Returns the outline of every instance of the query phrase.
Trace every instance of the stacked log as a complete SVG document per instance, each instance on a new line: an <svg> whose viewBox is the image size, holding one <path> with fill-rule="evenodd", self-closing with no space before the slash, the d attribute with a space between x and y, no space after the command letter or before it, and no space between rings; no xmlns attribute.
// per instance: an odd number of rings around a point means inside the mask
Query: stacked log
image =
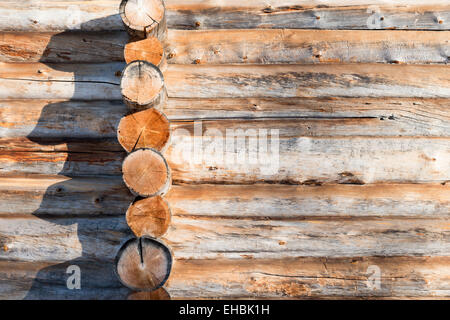
<svg viewBox="0 0 450 320"><path fill-rule="evenodd" d="M167 96L162 71L166 65L162 43L167 33L165 22L164 4L162 0L133 1L123 0L120 5L120 12L123 22L133 41L125 46L124 55L127 65L122 73L121 86L122 97L128 109L128 114L121 119L117 132L118 141L128 153L122 164L123 182L136 197L126 212L126 222L137 238L128 239L122 246L116 257L116 272L122 284L136 292L131 295L130 299L167 299L168 295L162 287L168 279L172 265L172 254L167 246L157 238L165 234L170 224L171 214L169 205L163 198L171 186L171 172L163 153L170 141L170 124L166 116L162 111L167 100Z"/></svg>

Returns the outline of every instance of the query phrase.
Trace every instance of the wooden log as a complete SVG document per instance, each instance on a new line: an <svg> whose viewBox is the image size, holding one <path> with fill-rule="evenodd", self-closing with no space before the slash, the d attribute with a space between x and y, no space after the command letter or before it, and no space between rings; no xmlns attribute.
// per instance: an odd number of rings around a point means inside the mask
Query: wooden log
<svg viewBox="0 0 450 320"><path fill-rule="evenodd" d="M169 121L163 113L153 108L130 114L122 118L117 129L117 133L118 141L127 152L131 152L138 149L152 148L162 152L166 149L169 144L170 138L170 126Z"/></svg>
<svg viewBox="0 0 450 320"><path fill-rule="evenodd" d="M286 259L254 259L176 260L165 288L174 299L193 299L286 298L315 299L381 299L386 298L421 299L448 299L450 292L450 281L447 270L450 264L449 257L404 257L397 257L304 258ZM80 264L82 276L89 280L89 286L82 286L81 290L67 290L66 284L68 263L55 265L50 262L30 262L7 260L0 262L0 298L5 299L37 298L44 299L126 299L137 299L165 295L163 288L150 292L128 293L129 289L121 285L114 275L104 271L106 266L112 262L105 260ZM368 284L368 278L371 274L367 269L375 264L381 271L381 285L379 290L372 290ZM38 274L40 286L53 290L42 290L37 296L29 291L36 278ZM51 272L45 272L50 267Z"/></svg>
<svg viewBox="0 0 450 320"><path fill-rule="evenodd" d="M252 259L285 259L299 257L341 257L364 256L400 256L404 255L419 256L446 256L450 247L448 227L446 220L434 219L363 219L346 218L340 219L294 219L282 218L269 220L242 216L238 218L220 219L214 216L191 216L187 215L179 216L174 214L168 231L163 239L172 249L177 259L240 259L245 258Z"/></svg>
<svg viewBox="0 0 450 320"><path fill-rule="evenodd" d="M426 296L432 298L448 299L450 294L449 257L383 257L309 258L279 259L251 259L177 260L172 271L167 287L173 297L179 299L188 298L201 299L239 299L284 298L317 299L368 298L373 299L385 297L402 297L408 299L415 299ZM376 289L370 286L369 278L373 273L368 267L377 266L380 270L380 288Z"/></svg>
<svg viewBox="0 0 450 320"><path fill-rule="evenodd" d="M332 98L328 99L306 98L242 98L195 99L185 98L173 98L168 100L164 113L171 121L173 130L183 126L181 121L204 120L203 125L207 125L211 120L230 119L236 121L262 119L272 124L279 120L279 129L298 127L298 132L306 136L340 135L415 136L449 136L450 128L450 99L382 98ZM122 101L73 101L51 100L0 100L0 135L5 138L22 137L28 136L33 139L49 137L56 140L73 139L97 139L112 138L116 136L116 129L121 118L128 110ZM25 149L16 143L13 148Z"/></svg>
<svg viewBox="0 0 450 320"><path fill-rule="evenodd" d="M115 63L89 64L66 64L18 63L1 63L0 78L0 99L44 99L89 100L118 100L122 99L119 88L121 75L125 63Z"/></svg>
<svg viewBox="0 0 450 320"><path fill-rule="evenodd" d="M172 266L172 255L168 248L162 243L154 239L145 237L133 238L124 243L116 257L116 262L117 274L120 280L124 285L133 290L152 291L162 287L169 277Z"/></svg>
<svg viewBox="0 0 450 320"><path fill-rule="evenodd" d="M259 136L259 130L267 130L260 140L252 140L251 147L238 147L237 140L249 142L249 134L256 133L239 127L233 127L232 122L223 124L219 127L209 127L202 140L193 136L194 128L183 127L190 130L175 130L171 145L164 155L171 168L174 183L203 183L252 184L256 182L291 184L318 184L341 183L345 184L390 183L445 183L450 180L448 169L450 144L449 138L354 136L325 136L319 137L291 136L292 128L278 138L269 134L280 127L259 127L253 128ZM78 143L47 145L26 141L5 139L0 141L0 175L35 174L42 174L46 175L61 174L72 176L101 175L120 175L124 154L120 152L103 151L109 145ZM234 148L226 152L226 129L229 129L230 141L234 141ZM258 142L261 146L267 143L268 149L254 149ZM256 161L247 161L248 156L257 154ZM28 151L10 151L17 146ZM121 147L117 144L113 148Z"/></svg>
<svg viewBox="0 0 450 320"><path fill-rule="evenodd" d="M127 300L169 300L171 299L169 293L162 287L158 289L150 292L143 291L137 292L133 292L128 295Z"/></svg>
<svg viewBox="0 0 450 320"><path fill-rule="evenodd" d="M402 0L386 3L363 0L359 1L347 0L334 1L278 0L260 0L248 2L233 0L224 2L197 0L166 0L168 27L172 29L243 29L247 28L340 29L394 29L417 30L449 30L450 10L446 0L434 0L425 4ZM96 31L125 30L117 10L117 0L74 1L47 0L36 3L30 3L3 1L0 6L4 18L0 20L0 31L45 31L82 30Z"/></svg>
<svg viewBox="0 0 450 320"><path fill-rule="evenodd" d="M124 57L127 64L137 60L145 61L149 62L159 68L163 73L167 67L167 63L166 58L164 53L164 49L160 41L155 37L150 37L143 40L136 41L128 43L125 47L124 52Z"/></svg>
<svg viewBox="0 0 450 320"><path fill-rule="evenodd" d="M448 66L430 65L425 66L413 65L351 64L330 65L221 65L217 66L207 65L169 65L165 78L169 97L188 98L240 98L257 97L261 98L288 97L393 97L450 98L450 83Z"/></svg>
<svg viewBox="0 0 450 320"><path fill-rule="evenodd" d="M0 34L0 62L33 62L56 63L100 63L118 61L124 61L124 53L123 49L125 45L129 40L128 34L123 31L97 32L78 32L73 32L51 33L47 32L43 33L19 32L4 32Z"/></svg>
<svg viewBox="0 0 450 320"><path fill-rule="evenodd" d="M450 36L450 32L403 31L331 30L297 30L293 29L235 30L221 30L201 30L195 31L169 30L167 51L170 63L175 64L301 64L367 63L424 64L437 63L444 64L448 63L448 54L450 50L450 45L447 40Z"/></svg>
<svg viewBox="0 0 450 320"><path fill-rule="evenodd" d="M132 193L142 197L149 197L159 195L164 195L169 190L171 183L171 173L166 161L162 155L157 151L153 149L140 149L129 154L125 159L122 166L123 178L125 183Z"/></svg>
<svg viewBox="0 0 450 320"><path fill-rule="evenodd" d="M450 66L442 65L423 65L337 64L332 66L324 65L222 65L169 65L163 78L170 98L292 98L297 97L312 98L341 97L446 98L450 97L450 86L447 74ZM122 98L118 89L119 80L123 64L119 63L47 65L32 63L3 63L0 72L0 99L43 99L118 100ZM143 92L149 95L150 89ZM62 67L63 71L54 70Z"/></svg>
<svg viewBox="0 0 450 320"><path fill-rule="evenodd" d="M121 84L121 90L123 98L128 107L133 111L149 108L153 108L162 109L167 99L167 94L162 73L156 66L148 62L139 60L128 64L123 73Z"/></svg>
<svg viewBox="0 0 450 320"><path fill-rule="evenodd" d="M160 196L150 197L152 198L137 199L131 204L126 213L126 217L127 223L133 232L137 237L146 236L150 236L156 238L158 238L165 234L170 224L171 216L171 211L168 203Z"/></svg>
<svg viewBox="0 0 450 320"><path fill-rule="evenodd" d="M164 0L122 0L120 4L120 15L127 31L132 37L143 38L152 36L156 37L162 41L164 41L167 34L167 30Z"/></svg>
<svg viewBox="0 0 450 320"><path fill-rule="evenodd" d="M194 63L207 64L253 64L258 63L269 64L284 63L295 64L374 63L438 64L447 63L447 57L450 49L447 41L449 32L412 31L352 30L299 30L295 29L277 30L264 29L226 30L204 30L188 31L171 29L168 33L168 47L166 51L171 64L190 64ZM144 60L152 63L164 71L167 66L162 46L155 37L128 43L128 34L123 31L99 32L78 32L57 33L17 32L0 32L0 62L35 62L58 63L71 62L99 63L125 60L128 63L135 60Z"/></svg>
<svg viewBox="0 0 450 320"><path fill-rule="evenodd" d="M276 219L282 217L289 219L299 219L307 217L363 217L448 218L450 214L449 184L377 184L355 185L344 184L324 185L279 185L270 184L242 185L219 185L173 185L165 198L169 202L172 213L176 215L205 216L212 215L223 218L254 217ZM123 215L133 198L124 184L120 176L110 177L103 176L70 178L62 176L39 177L41 176L0 177L0 197L5 200L0 203L0 214L5 216L12 215L58 215L63 216L68 214L88 216L101 215ZM148 201L142 201L144 208Z"/></svg>

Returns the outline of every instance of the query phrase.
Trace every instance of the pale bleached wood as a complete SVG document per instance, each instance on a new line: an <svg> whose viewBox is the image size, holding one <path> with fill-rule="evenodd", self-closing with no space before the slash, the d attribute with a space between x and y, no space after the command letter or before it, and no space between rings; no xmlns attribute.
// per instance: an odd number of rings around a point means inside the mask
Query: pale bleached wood
<svg viewBox="0 0 450 320"><path fill-rule="evenodd" d="M252 131L244 130L236 135L260 134L260 129L268 130L268 137L252 142L268 143L268 152L255 150L255 143L245 148L238 148L225 153L219 144L225 145L226 130L246 129L223 122L218 126L210 126L204 140L202 149L195 149L195 154L200 158L194 158L194 137L191 128L184 126L182 130L173 130L172 145L166 151L165 156L172 172L172 178L175 183L207 183L252 184L258 182L297 184L313 183L317 184L330 183L362 184L387 182L391 183L400 182L423 183L436 182L443 183L450 180L450 175L447 169L450 163L450 140L445 138L405 137L324 136L320 137L296 135L299 131L292 127L285 131L277 126L254 127ZM58 143L43 145L19 139L4 139L0 145L0 176L24 173L49 174L62 174L71 176L90 175L115 175L121 172L120 164L125 154L115 151L105 151L110 145L97 142L90 144L82 142ZM271 130L280 130L278 145L275 136L270 136ZM255 161L247 161L249 150L256 156ZM217 151L212 151L212 140L218 147ZM272 138L274 142L274 149L270 149ZM44 152L44 150L57 150L57 152Z"/></svg>
<svg viewBox="0 0 450 320"><path fill-rule="evenodd" d="M118 62L116 63L88 64L54 64L32 63L0 63L0 99L62 99L85 100L119 100L122 98L120 92L120 78L125 64Z"/></svg>
<svg viewBox="0 0 450 320"><path fill-rule="evenodd" d="M411 65L353 64L325 65L249 65L241 66L231 65L219 66L197 65L170 65L165 75L165 80L169 97L190 98L206 98L231 97L235 98L258 97L338 97L411 97L446 98L450 97L450 81L448 67L435 65L423 66Z"/></svg>
<svg viewBox="0 0 450 320"><path fill-rule="evenodd" d="M355 297L405 297L416 298L425 296L446 298L450 297L449 257L358 257L354 258L307 258L285 259L239 259L191 260L177 260L168 283L168 290L173 298L260 298L296 298L305 299ZM372 290L369 286L367 280L371 274L368 270L369 266L379 266L381 273L380 290Z"/></svg>
<svg viewBox="0 0 450 320"><path fill-rule="evenodd" d="M101 32L79 32L42 33L34 32L4 32L0 33L0 62L31 62L60 63L74 63L78 62L95 63L99 63L124 60L124 47L129 40L128 35L123 31Z"/></svg>
<svg viewBox="0 0 450 320"><path fill-rule="evenodd" d="M169 98L231 98L265 97L276 98L299 97L393 97L446 98L450 97L449 66L431 65L410 65L352 64L322 65L223 65L169 65L164 77ZM121 72L124 66L122 63L88 64L56 64L24 63L1 63L0 78L0 99L77 99L86 100L99 99L104 100L121 99L119 86Z"/></svg>
<svg viewBox="0 0 450 320"><path fill-rule="evenodd" d="M296 126L303 135L374 135L382 136L396 135L449 136L450 100L445 99L383 98L334 98L330 99L296 98L261 99L257 98L239 99L232 98L224 99L202 99L174 98L169 100L164 111L175 128L181 126L179 121L232 119L236 121L260 119L272 124L278 121L280 129ZM74 101L52 100L0 100L0 136L5 137L25 137L62 139L71 138L95 139L102 138L115 138L118 124L122 116L128 112L122 101ZM314 130L301 130L309 127Z"/></svg>
<svg viewBox="0 0 450 320"><path fill-rule="evenodd" d="M167 10L167 23L169 28L178 29L266 28L332 29L395 29L418 30L424 29L433 30L448 30L450 18L449 7L446 1L434 1L425 3L421 1L397 1L387 3L383 1L298 1L288 0L276 1L272 0L238 1L169 0L165 1ZM0 31L41 31L88 30L96 31L107 30L123 30L124 28L118 12L119 0L97 0L95 1L46 1L32 2L2 1L0 8L2 14L0 20Z"/></svg>
<svg viewBox="0 0 450 320"><path fill-rule="evenodd" d="M284 220L246 219L244 215L236 219L218 219L212 215L207 217L179 216L175 214L172 218L172 223L167 233L163 238L174 252L175 259L215 259L224 258L235 259L246 258L263 259L268 258L275 259L283 259L299 257L341 257L364 256L398 256L402 255L425 256L448 255L450 247L449 240L448 221L435 219L380 219L368 220L346 219L331 219L318 220L314 219Z"/></svg>
<svg viewBox="0 0 450 320"><path fill-rule="evenodd" d="M299 63L308 64L331 63L404 63L412 64L447 63L450 52L450 32L402 31L370 31L354 30L350 31L322 30L268 30L215 30L193 31L170 30L167 51L170 58L169 62L175 64L236 64L294 64Z"/></svg>
<svg viewBox="0 0 450 320"><path fill-rule="evenodd" d="M173 185L166 197L174 214L180 215L203 216L213 215L219 217L237 218L241 216L280 218L289 219L307 217L414 217L444 218L449 216L449 184L384 184L362 185L300 185L302 186L258 184L253 186L243 185ZM35 176L0 178L0 195L5 201L0 202L0 215L66 215L69 211L75 215L123 215L133 198L123 183L120 176L112 177L83 177L71 178L60 176L39 177Z"/></svg>

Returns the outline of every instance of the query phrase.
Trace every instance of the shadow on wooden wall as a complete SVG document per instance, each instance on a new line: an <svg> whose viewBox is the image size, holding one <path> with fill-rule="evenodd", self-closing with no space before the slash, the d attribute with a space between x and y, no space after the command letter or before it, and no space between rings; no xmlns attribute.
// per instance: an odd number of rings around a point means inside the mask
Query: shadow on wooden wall
<svg viewBox="0 0 450 320"><path fill-rule="evenodd" d="M112 234L108 235L100 234L100 230L126 229L125 216L120 219L108 219L106 211L102 219L91 219L86 216L71 215L70 209L60 209L69 211L63 216L48 213L56 196L64 192L70 184L73 189L73 178L53 185L47 189L40 206L33 214L37 217L53 224L76 227L79 241L82 249L80 257L41 269L38 273L25 299L125 299L130 292L117 279L114 273L114 262L96 259L96 252L103 249L104 241L111 241L110 245L118 247L120 242L126 239L119 239ZM44 128L58 123L59 119L70 116L71 111L67 104L57 103L50 103L43 108L37 125L27 138L38 144L46 146L67 143L67 158L62 169L58 174L72 178L78 174L81 169L76 168L78 162L83 158L88 161L98 155L90 153L90 150L101 149L102 141L67 137L61 138L54 138L43 136ZM61 40L70 35L70 32L63 32L53 36L48 44L40 61L56 71L73 72L74 84L74 89L72 101L76 101L88 91L90 84L79 71L76 64L70 63L71 58L67 57L68 63L52 63L53 47L60 46ZM77 287L74 270L80 269L80 289L75 288L69 289L68 284ZM86 47L86 43L79 43L83 46L82 50L89 50L92 54L97 50L95 46L91 48ZM74 117L74 121L79 121L81 127L86 120L82 117ZM55 61L64 56L56 52ZM90 145L89 150L82 150L86 143ZM103 199L94 199L95 203ZM103 175L100 168L98 175ZM100 236L103 241L97 241ZM124 225L117 227L117 223ZM69 52L77 49L71 48ZM119 85L116 90L120 90Z"/></svg>

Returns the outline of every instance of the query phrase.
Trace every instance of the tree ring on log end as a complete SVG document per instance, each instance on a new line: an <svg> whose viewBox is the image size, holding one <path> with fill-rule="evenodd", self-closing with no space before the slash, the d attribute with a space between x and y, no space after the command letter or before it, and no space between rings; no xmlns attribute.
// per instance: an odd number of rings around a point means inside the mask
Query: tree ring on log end
<svg viewBox="0 0 450 320"><path fill-rule="evenodd" d="M125 45L124 53L124 57L127 64L137 60L146 61L158 67L162 71L166 70L167 65L166 60L164 54L164 49L162 43L155 37L149 37L149 38L142 40L131 42Z"/></svg>
<svg viewBox="0 0 450 320"><path fill-rule="evenodd" d="M171 179L170 170L166 161L162 155L157 150L151 149L140 149L129 154L125 159L122 166L123 180L133 194L143 197L148 197L166 194L171 184Z"/></svg>
<svg viewBox="0 0 450 320"><path fill-rule="evenodd" d="M120 121L117 132L118 140L121 145L127 152L131 152L136 149L151 148L163 152L169 144L170 138L170 123L166 116L161 112L153 108L130 114L124 117Z"/></svg>
<svg viewBox="0 0 450 320"><path fill-rule="evenodd" d="M158 238L165 234L170 224L171 218L171 211L167 202L160 196L157 196L149 198L137 199L131 204L126 213L126 220L128 225L135 235L139 237L142 236L150 236L156 238Z"/></svg>
<svg viewBox="0 0 450 320"><path fill-rule="evenodd" d="M137 60L127 65L123 72L121 83L121 92L125 102L132 110L136 110L154 107L159 109L165 101L166 91L164 85L164 80L161 71L154 65L148 62L140 60Z"/></svg>
<svg viewBox="0 0 450 320"><path fill-rule="evenodd" d="M155 35L161 38L163 38L165 34L166 23L165 22L165 6L163 0L122 0L119 9L120 15L125 26L130 35L144 38L148 35Z"/></svg>
<svg viewBox="0 0 450 320"><path fill-rule="evenodd" d="M117 254L115 262L117 266L115 270L118 277L122 284L131 289L137 291L152 291L162 287L169 277L172 265L172 255L168 247L158 240L148 237L141 237L139 238L133 238L126 241Z"/></svg>
<svg viewBox="0 0 450 320"><path fill-rule="evenodd" d="M162 287L158 289L150 292L146 291L134 292L130 293L127 297L127 300L171 300L171 298L169 294L166 289Z"/></svg>

